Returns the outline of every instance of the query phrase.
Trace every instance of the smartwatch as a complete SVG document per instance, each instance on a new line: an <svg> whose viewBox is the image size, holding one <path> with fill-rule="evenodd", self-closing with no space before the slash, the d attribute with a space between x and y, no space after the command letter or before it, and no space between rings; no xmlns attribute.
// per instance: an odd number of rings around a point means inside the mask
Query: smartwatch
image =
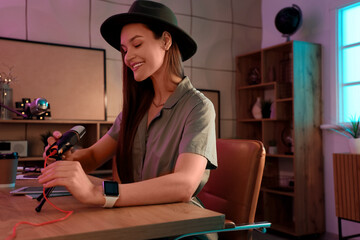
<svg viewBox="0 0 360 240"><path fill-rule="evenodd" d="M113 181L103 181L103 189L105 200L104 208L112 208L119 197L119 185L117 182Z"/></svg>

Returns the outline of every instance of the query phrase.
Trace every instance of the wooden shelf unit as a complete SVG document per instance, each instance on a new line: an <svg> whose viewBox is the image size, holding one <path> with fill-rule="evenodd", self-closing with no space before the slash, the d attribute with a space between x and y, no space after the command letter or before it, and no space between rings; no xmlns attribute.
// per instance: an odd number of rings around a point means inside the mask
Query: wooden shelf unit
<svg viewBox="0 0 360 240"><path fill-rule="evenodd" d="M41 134L51 133L56 130L63 132L65 132L74 126L81 125L86 128L86 133L79 143L79 146L84 147L88 147L95 143L98 140L109 130L113 123L106 121L86 121L56 120L0 120L0 141L19 140L26 140L28 143L28 157L19 157L19 165L42 165L38 163L43 161L42 155L44 150L44 146L41 140Z"/></svg>
<svg viewBox="0 0 360 240"><path fill-rule="evenodd" d="M321 119L321 45L298 41L291 41L254 52L238 56L236 60L236 83L237 137L243 139L254 139L262 141L267 150L270 141L276 141L277 153L267 155L261 191L257 213L257 220L266 220L272 222L272 229L296 236L320 233L325 231L323 167L322 144L320 127ZM252 115L252 108L258 96L263 100L271 100L273 104L271 118L255 119ZM254 71L254 67L260 71L260 80L254 84L253 79L249 79L250 73Z"/></svg>

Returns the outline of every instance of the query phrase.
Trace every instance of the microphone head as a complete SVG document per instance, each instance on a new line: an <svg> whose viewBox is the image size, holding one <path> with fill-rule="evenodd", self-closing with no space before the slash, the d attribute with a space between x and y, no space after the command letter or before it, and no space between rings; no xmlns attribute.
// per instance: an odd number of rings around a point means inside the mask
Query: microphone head
<svg viewBox="0 0 360 240"><path fill-rule="evenodd" d="M51 152L56 151L56 155L52 155L57 159L60 159L60 156L67 151L72 147L77 144L84 135L86 132L85 126L77 125L72 128L63 134L61 138L56 141L46 152L47 156L49 156Z"/></svg>
<svg viewBox="0 0 360 240"><path fill-rule="evenodd" d="M84 135L86 132L86 130L84 126L78 125L76 127L75 125L72 129L71 127L71 131L72 131L76 132L79 136L79 139L81 139Z"/></svg>

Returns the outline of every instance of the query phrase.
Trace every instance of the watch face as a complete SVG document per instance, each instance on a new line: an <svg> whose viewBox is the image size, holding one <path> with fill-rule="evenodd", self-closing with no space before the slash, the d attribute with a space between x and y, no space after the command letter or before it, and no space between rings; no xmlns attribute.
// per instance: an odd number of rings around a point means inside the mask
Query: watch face
<svg viewBox="0 0 360 240"><path fill-rule="evenodd" d="M109 181L105 181L103 182L104 186L104 194L107 196L119 196L119 192L118 183L116 182Z"/></svg>

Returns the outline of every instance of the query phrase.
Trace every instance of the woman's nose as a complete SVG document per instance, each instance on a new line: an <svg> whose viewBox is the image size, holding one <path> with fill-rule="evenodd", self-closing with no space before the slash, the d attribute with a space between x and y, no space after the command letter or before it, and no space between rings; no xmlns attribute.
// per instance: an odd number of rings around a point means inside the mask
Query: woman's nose
<svg viewBox="0 0 360 240"><path fill-rule="evenodd" d="M133 52L128 50L125 55L125 62L130 63L132 59L134 59L135 56L134 56Z"/></svg>

